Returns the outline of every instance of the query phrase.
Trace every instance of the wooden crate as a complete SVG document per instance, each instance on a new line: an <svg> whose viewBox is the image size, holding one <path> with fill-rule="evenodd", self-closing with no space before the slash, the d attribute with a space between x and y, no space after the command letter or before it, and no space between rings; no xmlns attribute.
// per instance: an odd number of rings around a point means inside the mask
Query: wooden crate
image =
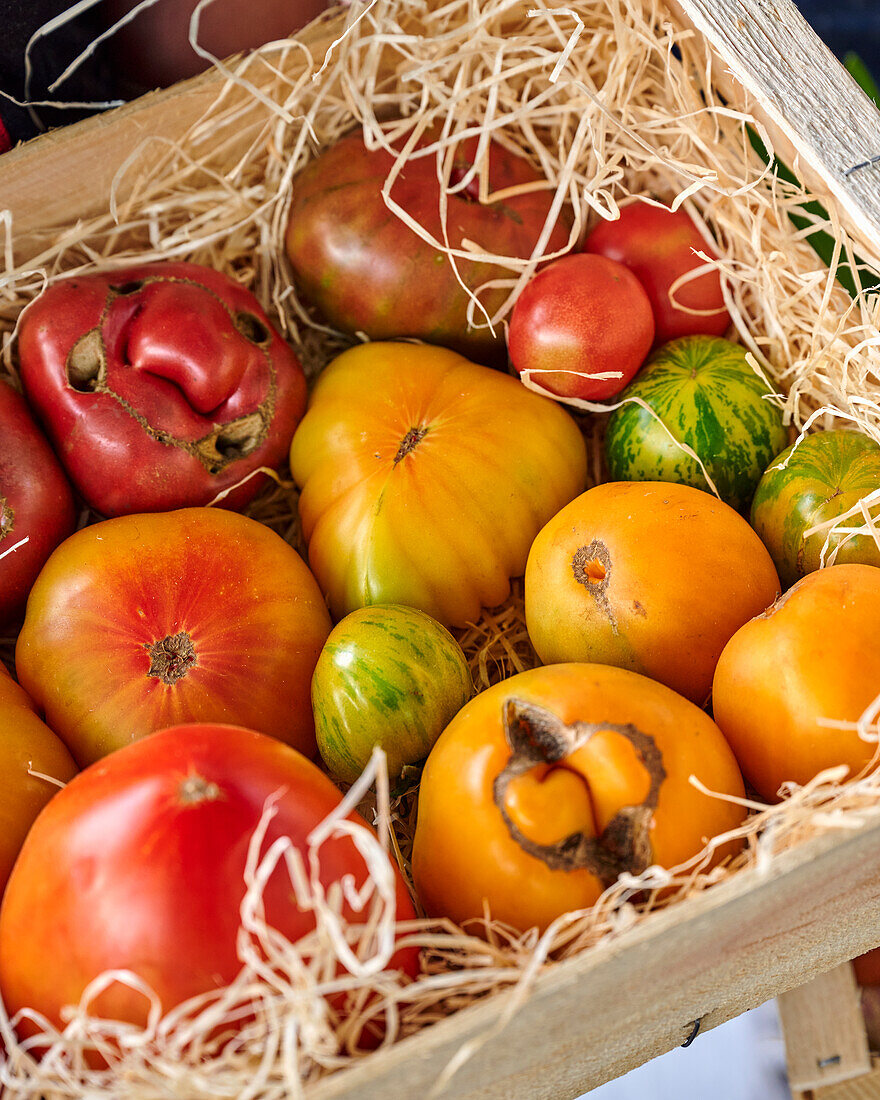
<svg viewBox="0 0 880 1100"><path fill-rule="evenodd" d="M749 869L686 903L655 913L631 930L543 973L522 1005L510 993L497 995L310 1087L309 1100L371 1100L380 1095L416 1100L436 1095L469 1100L566 1100L685 1042L698 1020L703 1031L813 978L880 943L880 816L859 827L824 834L778 857L769 867ZM673 0L678 17L691 22L716 50L718 84L734 104L745 88L763 104L764 121L790 163L820 196L833 194L867 258L880 258L880 170L852 168L880 154L880 117L802 20L790 0ZM47 232L105 209L112 181L135 145L150 134L179 139L213 99L218 81L209 74L29 143L0 159L0 205L12 218L14 237L5 236L1 246L20 260L38 257ZM332 43L339 23L331 13L299 36L316 58ZM252 136L245 115L236 135L222 134L232 158ZM822 1100L868 1100L869 1091L832 1092L839 1084L820 1085ZM460 1052L470 1053L450 1079L443 1074ZM853 1073L869 1067L855 1056ZM134 186L122 180L121 199Z"/></svg>

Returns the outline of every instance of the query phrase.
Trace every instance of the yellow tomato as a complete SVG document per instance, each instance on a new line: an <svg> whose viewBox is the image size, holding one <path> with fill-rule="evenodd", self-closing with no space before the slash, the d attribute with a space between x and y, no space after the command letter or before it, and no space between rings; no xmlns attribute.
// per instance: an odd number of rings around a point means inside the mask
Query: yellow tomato
<svg viewBox="0 0 880 1100"><path fill-rule="evenodd" d="M522 574L531 541L544 522L583 488L587 468L584 441L572 418L554 402L529 391L511 377L475 364L446 349L403 343L373 343L351 349L334 360L318 378L307 413L292 441L291 470L302 491L299 506L312 569L338 618L361 606L378 603L401 603L421 609L445 625L461 625L478 618L481 606L495 606L507 599L510 577Z"/></svg>
<svg viewBox="0 0 880 1100"><path fill-rule="evenodd" d="M492 916L522 930L544 927L564 912L590 906L623 870L637 873L656 863L670 869L700 852L708 839L739 825L744 811L737 805L702 793L689 781L692 774L714 792L741 797L744 788L736 761L721 732L704 712L669 689L638 674L604 665L562 664L521 673L485 691L469 703L446 728L430 754L422 778L413 855L413 873L418 894L428 913L462 922L482 916L487 905ZM715 854L715 863L732 849L729 844Z"/></svg>
<svg viewBox="0 0 880 1100"><path fill-rule="evenodd" d="M37 716L32 702L25 692L9 675L5 668L0 664L0 759L0 772L4 776L3 796L0 800L0 894L3 889L25 837L38 813L59 788L53 779L65 784L76 772L74 761L60 740Z"/></svg>

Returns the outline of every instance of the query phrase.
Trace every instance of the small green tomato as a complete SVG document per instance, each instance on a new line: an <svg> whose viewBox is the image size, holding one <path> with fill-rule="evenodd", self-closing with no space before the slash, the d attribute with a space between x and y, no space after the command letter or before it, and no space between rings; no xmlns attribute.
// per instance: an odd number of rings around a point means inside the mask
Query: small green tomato
<svg viewBox="0 0 880 1100"><path fill-rule="evenodd" d="M387 753L389 775L393 782L406 766L425 759L442 730L473 694L473 684L464 654L454 637L429 615L410 607L388 604L368 606L350 613L332 630L320 655L312 680L312 701L318 745L324 762L333 774L352 783L365 767L376 744Z"/></svg>

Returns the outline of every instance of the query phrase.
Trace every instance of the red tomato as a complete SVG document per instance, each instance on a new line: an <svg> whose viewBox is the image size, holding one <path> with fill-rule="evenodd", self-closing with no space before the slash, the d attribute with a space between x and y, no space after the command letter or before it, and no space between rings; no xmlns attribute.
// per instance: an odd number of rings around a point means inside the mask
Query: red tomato
<svg viewBox="0 0 880 1100"><path fill-rule="evenodd" d="M32 591L16 651L16 668L20 681L82 766L136 738L184 721L234 722L284 740L312 756L316 751L310 695L311 675L332 624L317 583L295 550L268 527L235 513L208 508L120 517L83 528L59 547L44 567Z"/></svg>
<svg viewBox="0 0 880 1100"><path fill-rule="evenodd" d="M248 848L270 797L276 810L260 849L264 854L277 838L288 837L309 868L309 833L340 804L341 796L328 778L297 752L279 742L249 730L223 725L189 725L168 729L121 750L78 775L51 802L35 823L11 876L0 914L0 991L9 1014L29 1005L61 1027L63 1007L77 1003L88 984L107 969L122 968L136 973L154 990L166 1012L192 997L228 985L242 968L236 948ZM294 943L316 927L313 910L299 907L282 858L268 880L263 896L266 921ZM350 835L338 832L320 844L318 879L325 889L349 875L359 889L368 878L364 860ZM92 1014L144 1025L148 1007L145 997L120 983L112 983L92 1004ZM396 919L412 919L414 911L400 873L390 861L387 888L396 894ZM415 975L418 952L410 948L396 952L388 966ZM349 924L363 924L371 906L359 913L345 900L341 911ZM364 822L353 813L348 821Z"/></svg>
<svg viewBox="0 0 880 1100"><path fill-rule="evenodd" d="M23 398L9 386L0 381L0 626L20 616L33 582L52 550L74 530L76 516L71 488L54 454L33 419Z"/></svg>
<svg viewBox="0 0 880 1100"><path fill-rule="evenodd" d="M696 250L715 256L688 215L682 209L674 213L646 202L636 202L621 209L619 218L613 222L601 221L589 234L584 245L585 252L604 256L627 266L640 281L650 300L656 326L655 343L660 344L682 336L701 334L722 336L732 321L725 305L718 271L711 271L685 283L674 291L675 305L669 293L677 279L706 263L695 254Z"/></svg>
<svg viewBox="0 0 880 1100"><path fill-rule="evenodd" d="M581 253L564 257L548 265L528 282L516 302L510 321L508 348L512 364L521 375L527 371L531 381L555 396L597 400L612 397L625 387L641 366L653 343L654 325L649 299L636 278L623 266L605 258Z"/></svg>
<svg viewBox="0 0 880 1100"><path fill-rule="evenodd" d="M108 516L203 505L259 467L281 463L305 406L305 379L298 359L272 327L254 296L227 276L208 268L188 263L161 263L59 280L30 305L22 316L19 345L23 386L78 491L93 509ZM262 479L255 476L225 497L223 507L243 507L258 491Z"/></svg>

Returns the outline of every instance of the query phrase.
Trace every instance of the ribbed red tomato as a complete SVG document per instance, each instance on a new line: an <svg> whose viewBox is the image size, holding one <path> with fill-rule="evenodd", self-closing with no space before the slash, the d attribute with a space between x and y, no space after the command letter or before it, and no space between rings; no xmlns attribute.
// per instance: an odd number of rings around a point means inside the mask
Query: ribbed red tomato
<svg viewBox="0 0 880 1100"><path fill-rule="evenodd" d="M129 969L149 984L167 1011L190 998L228 985L242 968L236 944L249 846L270 799L274 810L259 851L264 854L276 840L287 837L309 867L309 833L339 806L341 795L327 777L295 750L273 739L235 726L200 724L171 728L128 746L82 772L50 802L33 827L11 877L0 913L0 991L9 1014L29 1005L60 1027L64 1006L77 1004L89 983L108 969ZM299 904L282 859L269 876L263 895L266 921L294 943L317 926L314 911ZM326 890L347 875L358 889L366 882L368 868L349 833L337 830L314 849L320 864L314 880ZM148 999L121 982L113 982L91 1005L92 1014L144 1025ZM388 859L382 896L401 921L415 915L400 872ZM389 968L416 974L417 949L401 948L389 960ZM341 914L352 925L365 924L371 905L359 911L346 899ZM345 822L365 823L353 813Z"/></svg>

